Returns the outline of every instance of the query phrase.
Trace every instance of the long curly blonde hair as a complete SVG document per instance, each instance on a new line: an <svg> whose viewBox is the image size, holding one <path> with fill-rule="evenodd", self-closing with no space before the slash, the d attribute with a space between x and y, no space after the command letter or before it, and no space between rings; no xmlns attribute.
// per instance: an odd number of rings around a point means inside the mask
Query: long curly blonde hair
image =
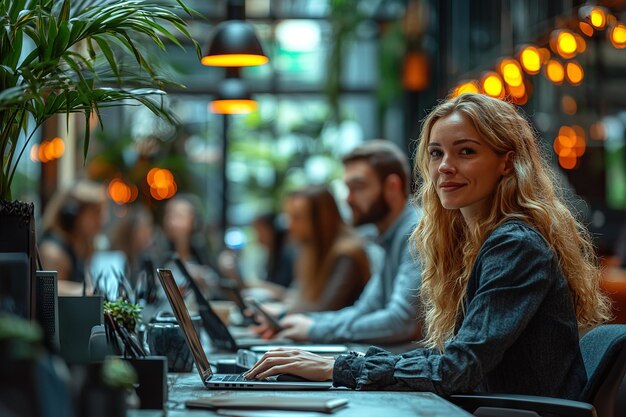
<svg viewBox="0 0 626 417"><path fill-rule="evenodd" d="M610 302L599 290L600 272L589 232L572 214L564 203L559 189L555 188L556 178L548 163L541 157L537 139L528 121L518 113L512 104L478 94L464 94L439 104L424 120L419 141L415 164L418 186L417 198L423 208L423 216L411 237L411 245L417 252L423 267L421 295L424 304L427 335L426 345L443 351L445 342L453 336L456 322L461 317L467 286L479 249L491 232L508 219L517 219L532 225L546 240L555 253L570 287L579 327L589 327L609 319ZM442 206L437 195L435 186L429 176L429 136L434 123L454 112L458 113L471 121L483 140L499 155L513 150L513 171L500 180L488 206L489 210L485 217L474 224L467 225L459 210L448 210Z"/></svg>

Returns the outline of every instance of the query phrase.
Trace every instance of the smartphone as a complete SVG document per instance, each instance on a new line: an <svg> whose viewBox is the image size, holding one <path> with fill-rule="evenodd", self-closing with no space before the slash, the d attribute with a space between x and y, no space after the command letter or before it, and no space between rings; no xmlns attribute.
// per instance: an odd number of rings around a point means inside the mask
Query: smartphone
<svg viewBox="0 0 626 417"><path fill-rule="evenodd" d="M283 327L279 323L276 318L269 313L259 304L257 300L248 297L245 300L248 306L261 315L273 330L276 332L283 330Z"/></svg>

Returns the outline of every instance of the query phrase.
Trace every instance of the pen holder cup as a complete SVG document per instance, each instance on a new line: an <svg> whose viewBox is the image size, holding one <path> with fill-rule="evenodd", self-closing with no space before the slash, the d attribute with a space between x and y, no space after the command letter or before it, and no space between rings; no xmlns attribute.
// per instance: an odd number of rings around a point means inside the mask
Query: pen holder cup
<svg viewBox="0 0 626 417"><path fill-rule="evenodd" d="M147 333L146 337L149 350L152 355L164 356L167 357L168 369L169 372L191 372L193 365L193 358L181 328L176 322L167 321L169 322L152 322L148 324ZM197 330L200 323L200 317L191 317Z"/></svg>

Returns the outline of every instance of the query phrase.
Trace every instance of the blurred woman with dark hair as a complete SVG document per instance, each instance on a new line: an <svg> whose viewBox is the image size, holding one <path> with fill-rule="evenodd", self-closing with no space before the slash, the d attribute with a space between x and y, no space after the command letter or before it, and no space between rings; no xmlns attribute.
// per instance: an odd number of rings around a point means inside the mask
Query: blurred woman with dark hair
<svg viewBox="0 0 626 417"><path fill-rule="evenodd" d="M311 186L304 189L291 193L286 204L289 234L294 242L300 246L300 251L296 261L295 272L296 291L286 301L287 309L290 313L297 312L337 310L353 304L358 298L370 276L370 266L364 243L341 217L334 198L325 186Z"/></svg>
<svg viewBox="0 0 626 417"><path fill-rule="evenodd" d="M204 235L204 225L202 219L202 212L200 199L196 196L191 194L178 194L165 204L162 225L162 229L165 240L164 245L168 256L175 252L183 261L204 265L210 265L209 248Z"/></svg>
<svg viewBox="0 0 626 417"><path fill-rule="evenodd" d="M88 264L94 252L94 239L100 233L104 223L106 195L104 185L86 180L80 180L70 187L57 193L47 205L42 222L43 235L39 243L39 252L43 268L47 270L55 270L58 274L58 287L59 295L80 295L84 292L91 293L91 285L88 272Z"/></svg>
<svg viewBox="0 0 626 417"><path fill-rule="evenodd" d="M266 273L264 281L285 288L289 288L293 280L293 251L288 238L288 232L285 225L280 224L280 218L278 214L272 212L258 216L253 220L252 225L256 233L258 242L267 249L267 258Z"/></svg>

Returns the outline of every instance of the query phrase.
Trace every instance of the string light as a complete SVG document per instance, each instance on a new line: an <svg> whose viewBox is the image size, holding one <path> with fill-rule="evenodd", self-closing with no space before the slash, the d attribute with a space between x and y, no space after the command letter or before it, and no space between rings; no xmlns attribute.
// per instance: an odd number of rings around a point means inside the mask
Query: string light
<svg viewBox="0 0 626 417"><path fill-rule="evenodd" d="M573 85L579 85L582 81L584 77L584 70L578 62L574 61L571 61L566 64L565 73L568 82Z"/></svg>
<svg viewBox="0 0 626 417"><path fill-rule="evenodd" d="M504 80L509 86L514 87L518 87L523 84L523 79L522 70L519 63L513 59L504 59L500 61L499 69L501 74Z"/></svg>
<svg viewBox="0 0 626 417"><path fill-rule="evenodd" d="M605 27L607 18L604 8L600 7L593 7L589 13L589 20L592 26L597 29L602 29Z"/></svg>
<svg viewBox="0 0 626 417"><path fill-rule="evenodd" d="M546 71L545 73L547 78L551 81L556 84L562 84L565 74L563 66L560 62L554 59L552 59L547 62L546 67Z"/></svg>
<svg viewBox="0 0 626 417"><path fill-rule="evenodd" d="M539 50L533 46L525 46L521 51L519 55L519 60L523 68L527 73L532 75L536 74L540 71L541 67L541 58Z"/></svg>
<svg viewBox="0 0 626 417"><path fill-rule="evenodd" d="M612 44L616 48L621 49L626 48L626 27L623 23L618 23L612 27L609 34L609 38Z"/></svg>
<svg viewBox="0 0 626 417"><path fill-rule="evenodd" d="M458 85L453 91L451 95L451 97L456 97L462 94L471 93L479 93L480 89L478 83L474 80L470 80L472 81L463 82Z"/></svg>
<svg viewBox="0 0 626 417"><path fill-rule="evenodd" d="M503 82L500 76L496 72L490 71L486 72L482 78L481 83L483 91L488 95L495 98L503 98L505 93Z"/></svg>
<svg viewBox="0 0 626 417"><path fill-rule="evenodd" d="M574 35L571 31L567 30L556 30L552 32L550 39L550 45L552 50L563 58L568 59L573 57L577 54L578 46L577 41Z"/></svg>

